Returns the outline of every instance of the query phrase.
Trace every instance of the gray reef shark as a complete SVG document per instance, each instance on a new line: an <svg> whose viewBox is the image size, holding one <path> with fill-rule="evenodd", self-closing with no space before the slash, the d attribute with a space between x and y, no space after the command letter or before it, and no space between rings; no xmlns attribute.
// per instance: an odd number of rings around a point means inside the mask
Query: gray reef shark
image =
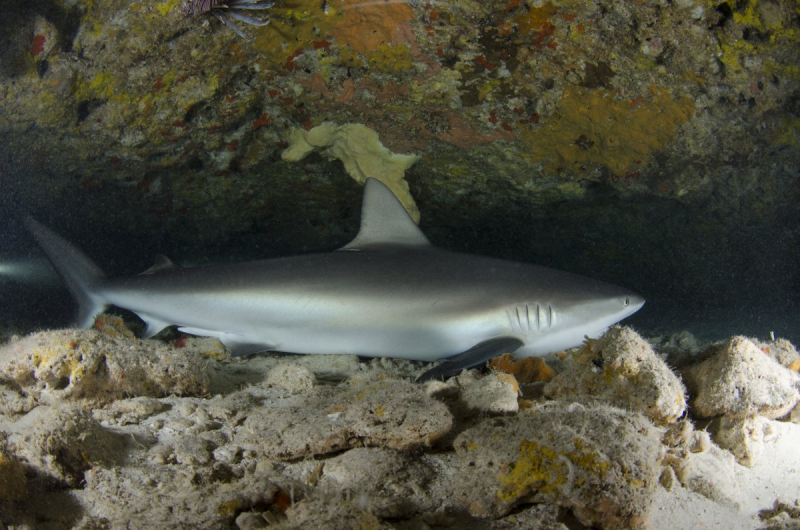
<svg viewBox="0 0 800 530"><path fill-rule="evenodd" d="M595 337L642 307L644 299L630 290L585 277L535 265L442 250L431 245L390 190L376 179L366 180L360 230L354 240L337 251L232 264L181 269L165 258L139 276L110 280L86 255L61 237L29 217L25 222L79 303L79 326L88 327L109 304L133 311L147 323L145 337L150 337L172 324L188 334L217 337L236 356L265 350L311 354L346 354L444 362L421 376L420 380L446 377L505 352L525 357L541 355L580 345L586 336Z"/></svg>

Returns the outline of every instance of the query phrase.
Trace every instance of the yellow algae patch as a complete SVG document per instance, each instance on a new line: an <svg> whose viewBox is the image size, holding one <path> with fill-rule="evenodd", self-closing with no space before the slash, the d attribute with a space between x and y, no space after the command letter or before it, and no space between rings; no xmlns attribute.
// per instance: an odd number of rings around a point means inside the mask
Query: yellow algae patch
<svg viewBox="0 0 800 530"><path fill-rule="evenodd" d="M278 4L270 10L270 24L259 31L252 46L263 55L261 61L264 67L273 68L282 65L301 51L327 45L332 28L341 15L338 7L340 2L333 0L287 0Z"/></svg>
<svg viewBox="0 0 800 530"><path fill-rule="evenodd" d="M568 451L558 451L533 441L525 440L520 441L519 457L510 472L497 476L502 488L497 493L498 501L511 502L524 496L534 490L547 494L554 493L569 480L572 480L574 474L573 467L578 468L585 472L575 480L575 485L581 486L587 480L585 474L602 480L612 467L611 462L604 460L598 451L587 447L582 439L577 438L573 440L574 450Z"/></svg>
<svg viewBox="0 0 800 530"><path fill-rule="evenodd" d="M182 3L182 0L166 0L160 3L155 6L160 15L165 16L171 12Z"/></svg>
<svg viewBox="0 0 800 530"><path fill-rule="evenodd" d="M366 53L379 49L381 45L397 42L401 25L414 19L414 13L412 9L407 3L401 2L386 3L382 2L363 2L363 0L345 0L341 8L345 14L333 29L332 34L339 44L349 46L358 53Z"/></svg>
<svg viewBox="0 0 800 530"><path fill-rule="evenodd" d="M41 374L48 373L54 374L57 377L79 378L85 375L87 366L83 362L83 353L81 352L79 343L75 340L61 340L54 341L46 346L32 351L31 356L36 372Z"/></svg>
<svg viewBox="0 0 800 530"><path fill-rule="evenodd" d="M388 73L394 73L403 71L412 68L413 64L410 47L406 44L381 44L377 49L366 54L366 58L371 68L378 71Z"/></svg>
<svg viewBox="0 0 800 530"><path fill-rule="evenodd" d="M722 44L718 47L720 51L718 57L719 61L726 67L728 73L734 74L738 74L743 72L742 62L746 56L758 55L758 51L752 43L742 40L737 40L729 44Z"/></svg>
<svg viewBox="0 0 800 530"><path fill-rule="evenodd" d="M364 184L368 177L373 177L385 184L397 197L415 222L419 221L420 214L404 177L405 171L420 158L416 155L395 154L382 145L377 133L362 124L352 124L338 125L328 121L310 130L294 129L289 138L289 147L282 152L282 159L289 161L300 161L313 152L318 152L330 160L338 159L343 162L347 173L360 184Z"/></svg>
<svg viewBox="0 0 800 530"><path fill-rule="evenodd" d="M502 488L497 494L499 499L506 502L514 501L533 490L538 490L544 493L554 493L559 487L565 483L569 475L569 469L566 461L562 459L560 454L549 447L543 446L533 441L523 440L520 444L520 454L510 473L498 475L498 479Z"/></svg>
<svg viewBox="0 0 800 530"><path fill-rule="evenodd" d="M744 63L748 57L764 57L767 65L767 72L796 77L799 71L794 61L778 59L784 54L791 55L789 51L800 43L800 32L790 25L783 24L790 21L788 13L784 13L778 5L770 2L758 2L758 0L747 0L746 5L737 8L737 2L724 2L733 12L734 32L718 31L718 59L726 66L726 73L734 77L738 76L743 80L748 80L748 74L745 70ZM769 37L769 42L759 41L749 42L739 36L745 27L752 27L766 32Z"/></svg>
<svg viewBox="0 0 800 530"><path fill-rule="evenodd" d="M88 82L83 78L79 76L76 85L74 95L76 100L80 101L85 99L94 98L110 99L116 93L117 81L111 73L107 72L101 72L96 75Z"/></svg>
<svg viewBox="0 0 800 530"><path fill-rule="evenodd" d="M794 118L795 119L784 118L783 122L772 139L772 145L783 145L798 146L800 143L800 119Z"/></svg>
<svg viewBox="0 0 800 530"><path fill-rule="evenodd" d="M241 511L245 508L245 502L241 499L237 498L221 502L217 507L217 510L219 514L225 517L231 517Z"/></svg>
<svg viewBox="0 0 800 530"><path fill-rule="evenodd" d="M519 32L524 35L538 30L548 23L550 17L557 12L557 8L551 4L546 4L540 7L532 6L528 12L518 16L514 19L517 24Z"/></svg>
<svg viewBox="0 0 800 530"><path fill-rule="evenodd" d="M522 141L530 146L528 157L535 161L541 161L547 171L554 173L565 171L590 171L598 167L604 167L621 177L646 165L653 153L666 147L674 137L677 126L686 122L692 117L694 106L689 98L673 99L666 90L651 85L650 98L619 99L613 90L598 91L570 85L558 105L558 112L539 129L524 131L521 135Z"/></svg>

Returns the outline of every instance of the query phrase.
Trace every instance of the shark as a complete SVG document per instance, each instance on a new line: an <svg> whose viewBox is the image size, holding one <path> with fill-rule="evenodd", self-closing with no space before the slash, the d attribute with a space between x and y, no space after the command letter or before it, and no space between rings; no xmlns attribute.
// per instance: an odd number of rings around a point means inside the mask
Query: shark
<svg viewBox="0 0 800 530"><path fill-rule="evenodd" d="M336 251L282 257L232 264L181 268L162 255L151 268L136 276L110 279L84 252L29 216L24 222L78 303L77 326L88 327L110 305L133 311L146 323L145 338L152 337L170 325L187 334L217 337L235 356L265 351L311 354L354 354L366 357L385 357L441 363L421 375L417 380L444 379L506 352L518 357L539 356L581 345L585 339L601 336L608 328L639 310L646 300L628 289L568 272L531 264L445 250L432 245L391 191L377 179L369 178L365 183L359 232L351 242Z"/></svg>

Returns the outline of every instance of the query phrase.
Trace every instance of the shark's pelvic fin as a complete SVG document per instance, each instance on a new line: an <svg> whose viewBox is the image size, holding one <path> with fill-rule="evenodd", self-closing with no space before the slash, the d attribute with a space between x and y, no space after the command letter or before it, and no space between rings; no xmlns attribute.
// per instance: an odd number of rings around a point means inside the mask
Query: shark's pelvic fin
<svg viewBox="0 0 800 530"><path fill-rule="evenodd" d="M82 252L58 235L28 216L24 220L25 226L31 232L78 303L79 307L76 323L78 327L92 327L95 316L103 312L107 305L102 296L98 292L106 278L105 274Z"/></svg>
<svg viewBox="0 0 800 530"><path fill-rule="evenodd" d="M338 250L360 250L378 246L425 246L430 245L429 241L417 226L396 197L384 184L373 178L368 178L366 182L362 206L360 231L350 243Z"/></svg>
<svg viewBox="0 0 800 530"><path fill-rule="evenodd" d="M520 340L512 337L498 337L480 343L466 351L447 358L439 365L427 371L418 377L416 381L421 382L437 379L442 380L457 374L463 370L477 366L496 356L506 353L513 353L525 344Z"/></svg>

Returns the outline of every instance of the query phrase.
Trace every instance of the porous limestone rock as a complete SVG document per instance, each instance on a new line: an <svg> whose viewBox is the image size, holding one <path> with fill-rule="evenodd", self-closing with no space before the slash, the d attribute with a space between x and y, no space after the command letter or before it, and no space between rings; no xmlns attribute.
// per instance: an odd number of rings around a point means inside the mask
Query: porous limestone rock
<svg viewBox="0 0 800 530"><path fill-rule="evenodd" d="M787 419L792 422L798 424L800 424L800 404L797 404L792 410L788 416Z"/></svg>
<svg viewBox="0 0 800 530"><path fill-rule="evenodd" d="M287 400L251 412L236 433L235 442L260 454L279 459L292 459L341 451L352 447L377 446L403 450L428 445L448 432L452 426L452 417L445 405L427 396L419 385L397 379L360 377L355 376L339 388L320 386L294 400Z"/></svg>
<svg viewBox="0 0 800 530"><path fill-rule="evenodd" d="M23 414L36 406L37 400L35 396L30 394L23 386L12 380L7 379L5 380L0 379L0 413L11 415Z"/></svg>
<svg viewBox="0 0 800 530"><path fill-rule="evenodd" d="M460 386L460 397L461 405L472 412L480 412L492 414L505 414L517 412L519 408L518 400L520 389L514 375L503 373L493 373L474 379L464 386ZM458 377L453 380L460 381L466 378Z"/></svg>
<svg viewBox="0 0 800 530"><path fill-rule="evenodd" d="M215 530L230 527L240 513L256 509L268 511L279 488L255 471L250 472L219 465L200 468L177 464L171 465L130 466L111 469L97 467L87 474L85 487L79 496L98 528L119 528L142 529L152 528L154 523L163 528L186 528Z"/></svg>
<svg viewBox="0 0 800 530"><path fill-rule="evenodd" d="M168 409L169 405L156 399L148 397L137 397L135 398L121 399L113 402L106 410L99 413L95 416L98 419L108 416L113 417L114 421L117 425L139 424L148 417Z"/></svg>
<svg viewBox="0 0 800 530"><path fill-rule="evenodd" d="M761 526L758 530L800 530L800 500L796 500L792 503L783 502L776 499L771 509L767 510L762 510L759 514L760 519L765 522L765 526Z"/></svg>
<svg viewBox="0 0 800 530"><path fill-rule="evenodd" d="M313 372L304 366L292 363L284 363L276 366L269 372L265 381L265 385L285 390L292 394L301 393L309 391L317 384L316 378Z"/></svg>
<svg viewBox="0 0 800 530"><path fill-rule="evenodd" d="M625 327L614 327L598 340L589 340L575 355L572 363L545 386L543 394L552 399L574 397L589 397L596 398L617 406L634 410L643 414L657 423L668 423L674 421L683 414L686 406L683 386L679 379L656 354L650 345L632 329Z"/></svg>
<svg viewBox="0 0 800 530"><path fill-rule="evenodd" d="M263 385L267 379L270 371L279 365L289 363L306 368L314 374L316 380L321 383L340 383L363 369L358 356L345 354L307 355L299 355L280 353L270 353L244 357L236 357L227 359L217 366L209 391L214 394L227 393L234 389L238 389L250 385Z"/></svg>
<svg viewBox="0 0 800 530"><path fill-rule="evenodd" d="M721 447L731 452L738 463L747 467L751 467L760 461L764 455L765 443L773 436L772 421L762 416L734 417L723 416L715 421L713 436L714 441Z"/></svg>
<svg viewBox="0 0 800 530"><path fill-rule="evenodd" d="M348 496L332 494L328 496L317 496L303 500L291 506L286 513L288 520L268 528L278 530L298 530L323 528L327 530L346 530L359 529L382 530L392 530L393 526L380 520L373 514L368 511L366 506L360 503L358 498L352 498Z"/></svg>
<svg viewBox="0 0 800 530"><path fill-rule="evenodd" d="M488 528L492 530L569 530L567 526L560 521L562 518L558 506L543 504L539 505L537 504L517 511L501 519L490 522Z"/></svg>
<svg viewBox="0 0 800 530"><path fill-rule="evenodd" d="M679 481L685 487L705 497L727 506L735 506L738 495L738 489L735 472L736 463L734 457L728 452L715 445L711 444L706 451L696 453L692 452L685 453L682 458L671 463Z"/></svg>
<svg viewBox="0 0 800 530"><path fill-rule="evenodd" d="M329 122L325 122L308 131L301 129L293 130L289 138L290 146L282 152L282 159L289 161L300 161L314 151L330 159L338 159L343 162L346 172L357 182L363 185L368 177L376 178L386 185L400 201L417 224L420 218L420 212L411 194L404 176L406 171L420 158L414 155L395 154L382 145L377 133L362 124L351 124L339 125Z"/></svg>
<svg viewBox="0 0 800 530"><path fill-rule="evenodd" d="M785 339L777 338L777 339L765 342L753 341L763 352L768 354L780 364L790 370L796 372L800 371L800 354L792 343Z"/></svg>
<svg viewBox="0 0 800 530"><path fill-rule="evenodd" d="M704 361L688 367L682 371L683 378L694 397L691 403L693 414L706 418L723 415L741 418L758 415L774 419L784 415L794 407L800 397L798 390L798 375L784 367L747 338L739 336L720 344L714 345Z"/></svg>
<svg viewBox="0 0 800 530"><path fill-rule="evenodd" d="M24 413L37 404L52 404L67 400L87 400L99 405L118 398L134 396L195 395L207 393L213 374L212 361L202 356L171 347L159 341L135 339L120 333L115 336L92 329L70 329L37 333L9 342L0 349L0 380L4 380L4 393L15 391L21 397L17 400L3 399L0 404L5 406L0 412L11 413Z"/></svg>
<svg viewBox="0 0 800 530"><path fill-rule="evenodd" d="M707 498L728 506L733 506L738 492L734 473L735 461L732 455L713 443L707 430L695 430L694 425L687 419L683 419L670 425L664 433L662 440L665 451L663 462L664 467L660 480L661 485L670 492L677 483Z"/></svg>
<svg viewBox="0 0 800 530"><path fill-rule="evenodd" d="M435 469L417 455L410 455L394 450L379 448L355 448L324 462L321 468L321 475L316 485L323 491L347 491L358 501L362 508L381 518L402 518L415 513L435 511L439 506L441 498L430 494L430 484L435 481L437 474Z"/></svg>
<svg viewBox="0 0 800 530"><path fill-rule="evenodd" d="M660 436L656 428L643 415L602 404L555 401L524 410L515 416L489 419L461 433L454 442L454 448L461 461L461 472L455 484L457 498L475 515L498 517L507 514L520 503L543 502L569 507L583 524L606 529L640 528L646 524L660 469Z"/></svg>
<svg viewBox="0 0 800 530"><path fill-rule="evenodd" d="M459 374L444 381L432 380L425 382L422 386L426 394L446 404L451 412L459 421L483 415L496 415L513 414L519 410L520 387L514 375L501 372L482 374L476 369L463 371Z"/></svg>
<svg viewBox="0 0 800 530"><path fill-rule="evenodd" d="M75 405L66 404L51 406L39 406L9 425L8 446L25 464L60 483L74 487L81 483L85 478L85 473L94 465L111 465L119 462L126 444L124 440L117 435L104 428L93 418L90 410Z"/></svg>
<svg viewBox="0 0 800 530"><path fill-rule="evenodd" d="M648 338L648 339L658 354L673 368L680 368L697 361L697 355L703 351L708 345L701 342L689 331L683 330L683 331L664 337Z"/></svg>

